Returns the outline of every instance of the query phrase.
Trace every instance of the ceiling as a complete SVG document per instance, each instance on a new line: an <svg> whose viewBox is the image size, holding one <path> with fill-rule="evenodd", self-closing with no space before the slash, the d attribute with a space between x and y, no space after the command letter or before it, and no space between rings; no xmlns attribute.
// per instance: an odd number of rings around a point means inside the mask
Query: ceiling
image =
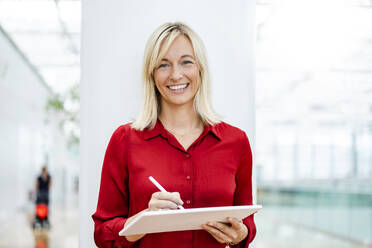
<svg viewBox="0 0 372 248"><path fill-rule="evenodd" d="M309 125L312 129L317 126L334 128L338 127L350 129L368 128L372 131L372 1L350 0L311 0L257 0L257 31L256 62L257 66L256 81L257 119L261 124L266 123L270 125L292 127Z"/></svg>
<svg viewBox="0 0 372 248"><path fill-rule="evenodd" d="M56 93L63 94L75 85L79 84L80 76L79 56L80 54L80 29L81 7L80 1L74 0L0 0L0 24L5 31L28 60L36 69L47 85Z"/></svg>

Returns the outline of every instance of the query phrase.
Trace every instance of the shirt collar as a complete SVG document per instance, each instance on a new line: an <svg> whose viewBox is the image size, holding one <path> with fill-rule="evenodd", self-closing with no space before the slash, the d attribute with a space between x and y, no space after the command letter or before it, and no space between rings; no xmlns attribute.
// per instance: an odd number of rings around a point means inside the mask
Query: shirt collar
<svg viewBox="0 0 372 248"><path fill-rule="evenodd" d="M208 125L204 128L207 128L207 131L212 133L218 140L221 140L222 138L220 133L218 129L218 125L220 124L216 124L214 125Z"/></svg>
<svg viewBox="0 0 372 248"><path fill-rule="evenodd" d="M148 128L143 131L143 138L146 140L148 140L162 134L164 135L164 131L163 133L162 130L165 130L162 124L158 119L155 125L152 129L148 129Z"/></svg>
<svg viewBox="0 0 372 248"><path fill-rule="evenodd" d="M162 124L158 118L157 121L153 129L145 129L143 132L143 138L146 140L148 140L160 135L166 138L167 138L167 132L163 125ZM205 125L203 133L205 133L206 134L210 132L219 140L221 140L221 135L217 127L219 125L217 124L215 125Z"/></svg>

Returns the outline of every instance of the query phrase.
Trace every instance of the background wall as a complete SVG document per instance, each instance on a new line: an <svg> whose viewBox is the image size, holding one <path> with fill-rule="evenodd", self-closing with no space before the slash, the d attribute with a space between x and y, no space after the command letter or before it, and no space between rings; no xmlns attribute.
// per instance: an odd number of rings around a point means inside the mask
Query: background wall
<svg viewBox="0 0 372 248"><path fill-rule="evenodd" d="M230 2L226 1L214 1L212 6L209 1L197 1L177 2L169 0L159 2L139 0L140 1L82 1L82 54L81 58L82 70L81 109L81 157L82 155L80 198L80 247L93 247L93 224L91 216L95 210L98 193L101 167L105 150L110 137L117 126L129 121L136 116L141 102L141 69L143 52L147 39L154 29L165 22L174 21L182 21L191 26L202 38L205 43L209 57L211 73L213 82L213 97L216 110L225 117L225 121L238 126L246 131L254 147L254 56L253 52L254 34L254 16L255 2L242 0Z"/></svg>
<svg viewBox="0 0 372 248"><path fill-rule="evenodd" d="M44 160L44 155L46 152L46 143L43 141L46 134L44 120L46 119L45 110L45 102L50 93L46 87L44 87L40 79L13 46L12 42L8 40L6 35L0 30L0 110L0 186L2 203L0 206L0 221L6 219L16 211L25 206L28 197L27 193L30 189L34 189L35 181L34 177Z"/></svg>
<svg viewBox="0 0 372 248"><path fill-rule="evenodd" d="M67 193L73 190L72 178L76 174L77 162L68 154L66 146L66 138L62 133L60 127L60 115L46 110L48 100L53 94L39 73L13 41L3 30L0 25L0 136L0 194L2 201L0 208L0 221L4 222L12 219L16 213L22 210L32 210L34 203L30 200L30 195L35 189L36 177L40 174L42 165L47 163L49 171L53 178L51 193L51 203L53 207L65 201Z"/></svg>

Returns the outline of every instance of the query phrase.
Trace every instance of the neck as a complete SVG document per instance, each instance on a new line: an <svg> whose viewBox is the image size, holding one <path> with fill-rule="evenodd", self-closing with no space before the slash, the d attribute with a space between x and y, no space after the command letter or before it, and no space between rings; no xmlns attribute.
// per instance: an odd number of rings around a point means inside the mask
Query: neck
<svg viewBox="0 0 372 248"><path fill-rule="evenodd" d="M185 134L190 132L196 129L202 128L202 123L192 104L185 104L180 106L172 105L162 102L162 109L159 118L166 129L175 132L179 134Z"/></svg>

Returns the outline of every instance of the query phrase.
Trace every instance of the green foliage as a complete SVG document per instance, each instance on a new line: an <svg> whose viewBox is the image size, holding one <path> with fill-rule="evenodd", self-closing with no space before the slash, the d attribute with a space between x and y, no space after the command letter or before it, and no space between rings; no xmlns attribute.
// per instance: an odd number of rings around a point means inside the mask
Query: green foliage
<svg viewBox="0 0 372 248"><path fill-rule="evenodd" d="M48 111L63 112L64 110L64 104L62 99L60 95L57 94L53 96L48 100L46 107L47 112Z"/></svg>
<svg viewBox="0 0 372 248"><path fill-rule="evenodd" d="M61 118L59 125L61 129L68 137L67 145L70 151L73 151L74 153L78 152L78 149L80 141L80 117L79 119L80 102L79 85L76 85L67 91L65 95L56 94L50 97L47 102L46 107L46 111L57 113Z"/></svg>

